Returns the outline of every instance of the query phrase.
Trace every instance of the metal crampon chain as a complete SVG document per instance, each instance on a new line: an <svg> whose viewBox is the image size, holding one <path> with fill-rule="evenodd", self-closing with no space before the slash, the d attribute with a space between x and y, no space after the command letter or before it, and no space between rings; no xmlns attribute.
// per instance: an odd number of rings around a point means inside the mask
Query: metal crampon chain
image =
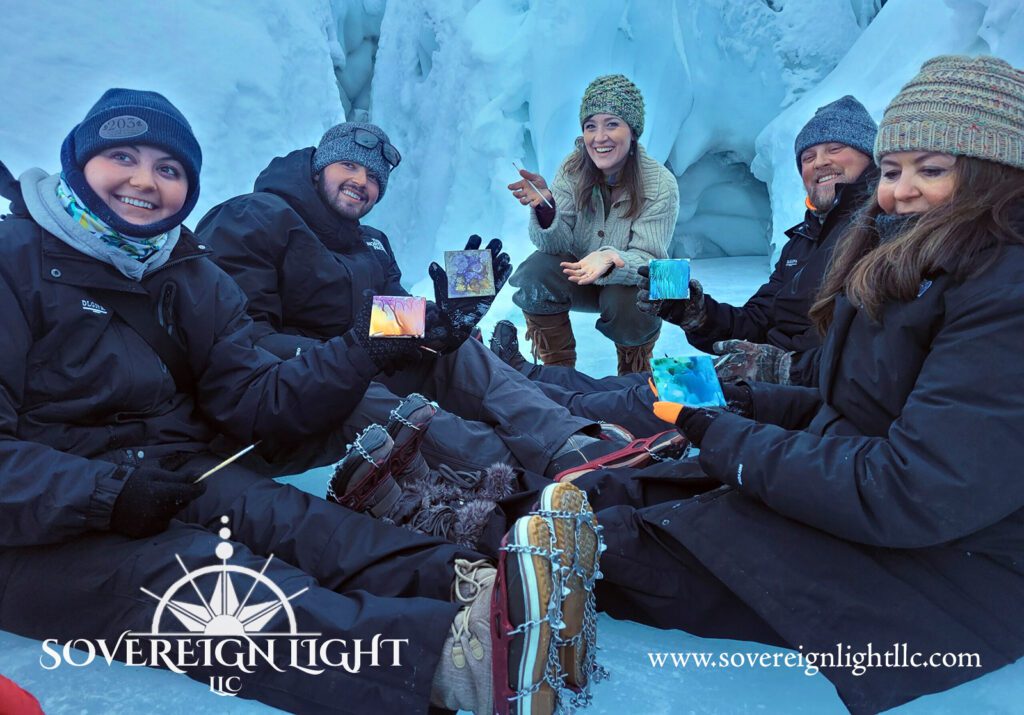
<svg viewBox="0 0 1024 715"><path fill-rule="evenodd" d="M531 513L547 518L573 521L574 532L574 552L568 566L562 566L560 557L563 552L555 547L556 532L551 530L551 549L526 546L512 546L507 550L543 556L550 561L553 581L552 598L545 618L517 627L512 633L522 632L528 627L536 627L547 621L552 630L544 679L515 694L514 700L535 692L546 682L556 694L556 712L571 713L592 703L591 684L609 677L607 670L597 662L597 646L596 627L597 615L594 588L596 581L604 577L600 570L600 556L607 548L602 535L603 527L597 523L593 512L582 509L578 511L537 510ZM586 593L582 628L580 633L567 640L557 635L565 627L561 606L562 600L569 594L568 581L573 576L579 576ZM582 668L587 677L587 685L579 692L566 686L567 674L559 659L558 652L562 646L578 646L585 643L586 651ZM580 535L584 525L593 531L597 543L593 573L587 574L580 564Z"/></svg>
<svg viewBox="0 0 1024 715"><path fill-rule="evenodd" d="M389 414L390 419L392 419L416 431L421 431L422 427L416 425L406 418L399 414L400 404L391 410ZM440 408L435 401L427 400L424 396L417 393L412 393L406 399L419 396L421 398L435 409L435 412Z"/></svg>
<svg viewBox="0 0 1024 715"><path fill-rule="evenodd" d="M573 562L575 573L581 578L586 594L584 606L583 626L579 635L573 639L575 645L585 644L585 656L581 667L586 675L586 685L581 691L572 693L570 704L573 708L581 708L591 705L592 697L591 685L608 677L608 671L596 661L598 649L596 628L597 616L594 588L597 581L604 577L600 569L600 557L607 549L602 533L604 528L597 523L593 511L581 512L576 517L576 554ZM580 533L584 524L594 532L596 543L595 548L596 552L593 572L587 575L579 565L579 555Z"/></svg>
<svg viewBox="0 0 1024 715"><path fill-rule="evenodd" d="M547 624L552 634L549 643L543 677L538 681L516 692L509 698L510 702L521 699L536 692L546 683L551 687L555 694L557 703L561 703L571 692L565 683L566 675L558 656L557 632L565 627L561 607L565 587L566 571L561 565L562 550L555 548L555 539L553 531L549 536L550 542L547 548L529 545L521 545L515 544L502 547L504 551L514 554L527 554L544 558L549 562L551 570L552 586L546 614L541 618L520 624L507 633L511 636ZM563 707L559 706L555 709L564 713Z"/></svg>
<svg viewBox="0 0 1024 715"><path fill-rule="evenodd" d="M345 454L342 458L332 465L331 472L331 478L328 482L327 493L327 498L336 502L340 502L333 487L334 477L353 449L365 460L376 467L380 465L372 459L369 453L361 444L360 440L369 430L374 425L370 425L357 434L356 438L353 442L346 445Z"/></svg>

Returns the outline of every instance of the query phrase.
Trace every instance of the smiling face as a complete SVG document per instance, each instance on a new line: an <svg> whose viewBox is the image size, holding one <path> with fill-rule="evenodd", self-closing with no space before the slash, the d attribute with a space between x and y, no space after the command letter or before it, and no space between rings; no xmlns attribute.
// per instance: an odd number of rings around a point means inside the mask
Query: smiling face
<svg viewBox="0 0 1024 715"><path fill-rule="evenodd" d="M881 175L877 192L877 199L880 206L887 214L902 214L923 213L944 203L952 197L956 187L956 157L941 152L897 152L884 156L881 160Z"/></svg>
<svg viewBox="0 0 1024 715"><path fill-rule="evenodd" d="M633 140L632 130L624 120L615 115L602 113L591 116L583 124L583 139L588 155L595 165L607 176L615 175L625 166Z"/></svg>
<svg viewBox="0 0 1024 715"><path fill-rule="evenodd" d="M106 149L88 160L83 168L85 178L90 187L111 210L126 222L140 226L152 224L172 216L184 206L188 191L188 180L181 162L168 155L165 150L146 145L126 145Z"/></svg>
<svg viewBox="0 0 1024 715"><path fill-rule="evenodd" d="M836 185L854 183L871 163L871 158L857 150L839 142L830 142L812 146L804 150L800 156L801 177L811 204L821 210L829 210L835 201Z"/></svg>
<svg viewBox="0 0 1024 715"><path fill-rule="evenodd" d="M318 191L321 197L332 209L345 218L358 219L370 211L378 199L380 193L378 181L371 176L363 165L348 161L342 161L328 164L316 178Z"/></svg>

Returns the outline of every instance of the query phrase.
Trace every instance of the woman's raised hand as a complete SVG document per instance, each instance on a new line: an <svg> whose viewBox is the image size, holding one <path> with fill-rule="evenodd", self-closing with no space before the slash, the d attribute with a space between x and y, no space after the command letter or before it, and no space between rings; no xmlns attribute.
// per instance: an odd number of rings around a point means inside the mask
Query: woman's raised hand
<svg viewBox="0 0 1024 715"><path fill-rule="evenodd" d="M519 173L522 179L514 183L508 185L508 188L521 204L536 207L546 201L553 204L553 197L547 186L546 180L541 175L520 169ZM530 186L531 181L536 190Z"/></svg>

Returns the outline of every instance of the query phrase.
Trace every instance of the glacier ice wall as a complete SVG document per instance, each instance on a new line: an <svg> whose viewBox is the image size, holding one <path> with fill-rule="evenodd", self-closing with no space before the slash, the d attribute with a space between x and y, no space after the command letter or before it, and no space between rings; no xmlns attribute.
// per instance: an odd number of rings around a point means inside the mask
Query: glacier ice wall
<svg viewBox="0 0 1024 715"><path fill-rule="evenodd" d="M204 153L201 200L188 223L193 226L208 208L230 196L251 190L254 178L272 157L316 142L325 129L345 117L326 39L334 20L328 0L314 0L298 5L267 0L246 2L186 0L172 3L139 3L128 0L112 0L100 4L86 0L71 0L59 3L2 2L0 16L0 85L3 89L3 111L0 115L0 158L16 175L35 165L50 171L59 170L59 149L64 136L108 87L125 87L154 90L165 94L190 120Z"/></svg>
<svg viewBox="0 0 1024 715"><path fill-rule="evenodd" d="M0 124L0 157L16 174L34 165L54 171L62 136L107 86L130 86L163 91L190 117L204 150L203 193L191 223L216 202L250 189L253 179L272 157L315 142L326 128L341 119L370 117L390 132L405 158L371 221L391 233L411 283L425 276L425 263L472 232L503 236L516 260L527 255L526 211L509 197L504 187L515 176L511 160L551 177L578 132L577 106L584 87L597 74L622 71L638 82L646 97L647 127L642 140L679 177L681 202L673 254L706 257L767 254L802 211L802 191L790 156L792 138L817 106L851 91L876 115L925 57L942 52L994 52L1021 66L1024 13L1019 0L882 0L592 0L585 4L562 0L313 0L300 6L270 0L151 3L71 1L63 3L5 3L0 32L5 109Z"/></svg>
<svg viewBox="0 0 1024 715"><path fill-rule="evenodd" d="M531 250L526 235L526 212L503 188L517 177L510 163L514 160L551 178L579 132L578 107L584 88L596 75L621 72L631 77L644 92L647 118L643 144L680 177L682 203L673 252L678 255L713 256L768 253L769 203L766 188L747 171L758 132L785 106L814 86L841 59L872 13L871 4L846 0L781 0L761 3L720 0L656 2L596 0L587 3L487 0L440 3L429 0L391 2L385 11L374 74L372 101L374 119L388 129L407 161L395 174L378 222L416 263L434 253L434 243L455 244L472 231L504 237L516 260Z"/></svg>

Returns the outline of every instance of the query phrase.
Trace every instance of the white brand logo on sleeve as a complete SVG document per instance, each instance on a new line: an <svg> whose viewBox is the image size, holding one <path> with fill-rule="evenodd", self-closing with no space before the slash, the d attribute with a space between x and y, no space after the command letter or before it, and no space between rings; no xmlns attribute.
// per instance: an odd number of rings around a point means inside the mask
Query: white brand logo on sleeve
<svg viewBox="0 0 1024 715"><path fill-rule="evenodd" d="M795 259L788 259L785 264L786 267L792 267L797 265L799 260Z"/></svg>
<svg viewBox="0 0 1024 715"><path fill-rule="evenodd" d="M368 238L364 239L367 246L379 251L386 252L385 248L381 241L376 238Z"/></svg>

